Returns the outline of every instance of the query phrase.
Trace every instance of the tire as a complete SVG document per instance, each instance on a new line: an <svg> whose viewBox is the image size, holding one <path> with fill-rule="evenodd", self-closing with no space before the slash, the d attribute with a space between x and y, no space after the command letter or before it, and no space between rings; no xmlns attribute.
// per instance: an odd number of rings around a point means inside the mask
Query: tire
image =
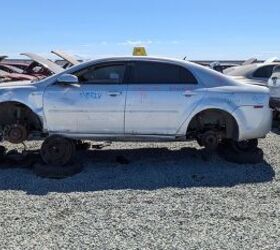
<svg viewBox="0 0 280 250"><path fill-rule="evenodd" d="M6 148L4 146L0 146L0 160L1 162L5 160L6 154Z"/></svg>
<svg viewBox="0 0 280 250"><path fill-rule="evenodd" d="M37 163L36 165L35 163L33 170L36 175L40 177L46 178L57 179L61 179L73 176L81 172L83 168L82 164L78 163L71 164L66 166L59 166L47 165L43 163Z"/></svg>
<svg viewBox="0 0 280 250"><path fill-rule="evenodd" d="M262 150L258 148L254 148L256 149L250 151L238 152L231 147L230 145L226 144L222 144L219 146L218 153L224 160L225 160L229 162L241 164L257 164L263 161L263 155L264 155Z"/></svg>
<svg viewBox="0 0 280 250"><path fill-rule="evenodd" d="M81 141L77 140L79 141L74 141L75 146L77 151L86 151L90 149L91 145L92 144L85 142Z"/></svg>
<svg viewBox="0 0 280 250"><path fill-rule="evenodd" d="M253 139L251 140L247 140L239 142L232 140L227 140L223 142L223 145L230 148L237 153L251 152L255 151L258 147L258 141L257 139Z"/></svg>
<svg viewBox="0 0 280 250"><path fill-rule="evenodd" d="M42 159L47 165L58 166L63 166L71 164L75 155L75 145L73 141L63 137L54 135L47 138L43 143L41 147L40 154Z"/></svg>

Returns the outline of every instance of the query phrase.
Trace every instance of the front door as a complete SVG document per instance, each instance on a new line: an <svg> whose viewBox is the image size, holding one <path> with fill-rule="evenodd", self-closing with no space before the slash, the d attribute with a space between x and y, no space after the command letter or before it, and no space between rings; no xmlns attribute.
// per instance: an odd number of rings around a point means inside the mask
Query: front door
<svg viewBox="0 0 280 250"><path fill-rule="evenodd" d="M53 132L58 132L84 134L124 134L124 116L126 92L127 86L124 82L126 67L125 63L114 63L112 64L105 64L92 66L75 73L79 80L79 84L70 85L68 84L64 85L59 83L55 83L47 88L44 95L44 109L47 126L49 131Z"/></svg>

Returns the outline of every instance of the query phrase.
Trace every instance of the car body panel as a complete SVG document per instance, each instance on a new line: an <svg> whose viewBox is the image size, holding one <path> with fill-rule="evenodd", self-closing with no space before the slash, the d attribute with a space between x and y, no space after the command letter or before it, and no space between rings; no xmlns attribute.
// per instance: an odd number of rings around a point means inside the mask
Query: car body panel
<svg viewBox="0 0 280 250"><path fill-rule="evenodd" d="M0 62L0 69L9 73L15 73L22 74L23 72L23 70L14 66L13 66L3 63Z"/></svg>
<svg viewBox="0 0 280 250"><path fill-rule="evenodd" d="M62 68L58 65L45 58L33 53L22 53L20 54L28 57L39 64L48 69L53 73L55 74L60 73L63 71L63 68Z"/></svg>
<svg viewBox="0 0 280 250"><path fill-rule="evenodd" d="M125 103L127 84L122 84L117 86L108 84L104 85L100 84L73 85L69 87L61 86L57 83L46 88L44 96L44 110L48 129L51 133L55 133L63 131L66 132L84 134L98 133L103 134L109 133L122 134L124 133L124 117ZM115 93L121 93L116 96L111 96L110 93Z"/></svg>
<svg viewBox="0 0 280 250"><path fill-rule="evenodd" d="M75 56L70 55L67 53L63 51L58 50L54 50L50 52L65 60L72 65L77 65L81 63L74 57Z"/></svg>
<svg viewBox="0 0 280 250"><path fill-rule="evenodd" d="M242 65L249 65L255 63L257 63L258 59L256 58L249 58L249 59L243 62Z"/></svg>
<svg viewBox="0 0 280 250"><path fill-rule="evenodd" d="M125 117L125 133L132 134L157 134L174 135L185 119L189 116L191 112L199 103L203 98L205 94L205 91L197 91L197 85L183 84L171 84L173 85L165 84L161 85L149 84L128 84Z"/></svg>
<svg viewBox="0 0 280 250"><path fill-rule="evenodd" d="M43 125L45 124L44 120L43 111L43 101L42 97L44 90L42 86L32 83L29 81L18 81L16 82L5 82L0 84L0 103L11 102L17 102L23 104L28 107L36 114L37 114L41 121Z"/></svg>
<svg viewBox="0 0 280 250"><path fill-rule="evenodd" d="M237 122L239 125L239 141L252 139L253 138L263 138L270 132L272 125L272 114L271 110L268 105L267 105L262 108L259 108L251 106L242 106L238 108L232 113L233 117L237 120Z"/></svg>

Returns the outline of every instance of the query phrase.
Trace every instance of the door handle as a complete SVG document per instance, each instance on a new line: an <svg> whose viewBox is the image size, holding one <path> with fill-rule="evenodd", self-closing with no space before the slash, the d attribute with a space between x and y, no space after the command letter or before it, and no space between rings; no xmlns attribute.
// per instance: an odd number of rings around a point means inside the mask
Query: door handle
<svg viewBox="0 0 280 250"><path fill-rule="evenodd" d="M122 92L109 92L109 94L108 92L109 96L114 97L118 96L122 94Z"/></svg>

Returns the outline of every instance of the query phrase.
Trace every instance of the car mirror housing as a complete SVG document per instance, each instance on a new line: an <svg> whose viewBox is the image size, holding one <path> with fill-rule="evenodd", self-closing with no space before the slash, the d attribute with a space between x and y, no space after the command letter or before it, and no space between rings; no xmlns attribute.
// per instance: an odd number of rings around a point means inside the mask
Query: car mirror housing
<svg viewBox="0 0 280 250"><path fill-rule="evenodd" d="M74 75L68 74L64 74L60 76L57 79L57 83L68 84L78 84L79 82L78 77Z"/></svg>

